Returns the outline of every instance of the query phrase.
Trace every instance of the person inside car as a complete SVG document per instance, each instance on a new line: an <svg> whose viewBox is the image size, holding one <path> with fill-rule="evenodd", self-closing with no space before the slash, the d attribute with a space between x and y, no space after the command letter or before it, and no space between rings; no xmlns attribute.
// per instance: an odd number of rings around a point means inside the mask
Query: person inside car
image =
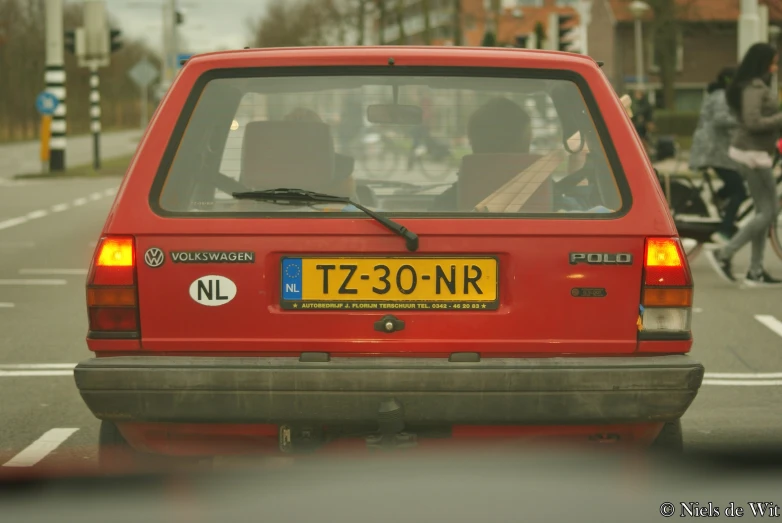
<svg viewBox="0 0 782 523"><path fill-rule="evenodd" d="M473 154L512 153L524 154L529 153L532 139L532 128L530 116L522 107L508 98L496 97L477 109L470 117L467 131L469 143ZM444 211L452 211L458 208L458 199L459 183L458 181L435 199L433 210Z"/></svg>
<svg viewBox="0 0 782 523"><path fill-rule="evenodd" d="M356 194L356 183L352 174L354 163L352 158L338 153L335 153L335 166L334 179L331 184L323 189L324 192L338 196L344 196L355 200ZM323 123L323 119L313 110L302 107L298 107L283 117L283 121L318 122Z"/></svg>

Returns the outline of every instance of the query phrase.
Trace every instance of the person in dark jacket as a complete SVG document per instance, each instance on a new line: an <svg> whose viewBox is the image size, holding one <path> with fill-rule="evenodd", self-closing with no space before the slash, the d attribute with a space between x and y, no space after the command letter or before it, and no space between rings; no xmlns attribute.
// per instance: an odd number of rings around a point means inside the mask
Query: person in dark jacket
<svg viewBox="0 0 782 523"><path fill-rule="evenodd" d="M715 81L709 85L702 105L699 121L693 139L690 155L690 168L694 171L713 169L724 183L717 194L718 198L724 203L723 210L724 214L721 229L712 237L716 241L725 245L734 233L736 228L734 223L740 206L747 196L743 178L738 171L739 165L729 157L728 152L733 137L739 123L732 113L726 99L726 88L737 72L735 67L727 67L720 71Z"/></svg>
<svg viewBox="0 0 782 523"><path fill-rule="evenodd" d="M651 129L653 122L653 108L645 92L639 89L635 91L632 107L632 121L635 128L639 135L645 143L648 141L648 133Z"/></svg>
<svg viewBox="0 0 782 523"><path fill-rule="evenodd" d="M769 86L772 76L778 71L778 56L775 48L765 43L758 43L750 47L739 67L735 79L727 89L727 101L739 121L739 126L732 140L728 155L740 165L740 171L747 183L755 208L755 214L752 220L735 235L727 245L720 249L707 252L707 258L720 276L730 282L735 282L731 261L735 253L747 243L752 242L751 263L744 282L748 286L777 286L782 282L770 276L763 267L763 258L768 230L778 211L776 185L772 173L774 147L782 127L782 113L779 109L779 105Z"/></svg>

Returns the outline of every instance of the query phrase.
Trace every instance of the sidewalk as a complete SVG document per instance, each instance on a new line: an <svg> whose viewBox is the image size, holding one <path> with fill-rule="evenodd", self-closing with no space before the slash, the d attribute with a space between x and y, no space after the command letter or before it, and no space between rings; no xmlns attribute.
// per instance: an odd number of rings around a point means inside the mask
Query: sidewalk
<svg viewBox="0 0 782 523"><path fill-rule="evenodd" d="M10 178L17 174L41 172L40 154L40 141L35 141L0 144L0 178ZM101 158L105 159L133 154L142 134L142 130L131 130L105 133L101 137ZM92 135L76 136L67 138L66 167L87 164L92 161Z"/></svg>

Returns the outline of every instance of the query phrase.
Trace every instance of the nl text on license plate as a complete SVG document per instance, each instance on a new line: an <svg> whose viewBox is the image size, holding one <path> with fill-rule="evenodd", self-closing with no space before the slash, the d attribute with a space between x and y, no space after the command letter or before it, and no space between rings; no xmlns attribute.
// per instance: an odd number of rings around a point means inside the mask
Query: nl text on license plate
<svg viewBox="0 0 782 523"><path fill-rule="evenodd" d="M487 310L497 309L499 302L498 278L499 264L496 257L283 257L281 263L281 307L290 310Z"/></svg>

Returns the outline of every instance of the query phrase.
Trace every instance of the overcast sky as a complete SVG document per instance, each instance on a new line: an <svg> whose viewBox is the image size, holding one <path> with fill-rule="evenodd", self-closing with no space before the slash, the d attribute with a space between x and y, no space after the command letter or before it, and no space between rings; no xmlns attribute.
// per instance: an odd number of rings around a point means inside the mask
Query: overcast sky
<svg viewBox="0 0 782 523"><path fill-rule="evenodd" d="M254 19L264 12L268 0L177 0L185 16L185 23L180 28L183 39L189 48L182 51L199 52L211 51L220 48L240 48L247 44L249 37L246 21ZM150 46L157 50L161 49L162 35L162 7L164 0L105 0L108 12L113 19L119 21L121 28L126 35L145 39ZM74 0L70 3L79 3Z"/></svg>

